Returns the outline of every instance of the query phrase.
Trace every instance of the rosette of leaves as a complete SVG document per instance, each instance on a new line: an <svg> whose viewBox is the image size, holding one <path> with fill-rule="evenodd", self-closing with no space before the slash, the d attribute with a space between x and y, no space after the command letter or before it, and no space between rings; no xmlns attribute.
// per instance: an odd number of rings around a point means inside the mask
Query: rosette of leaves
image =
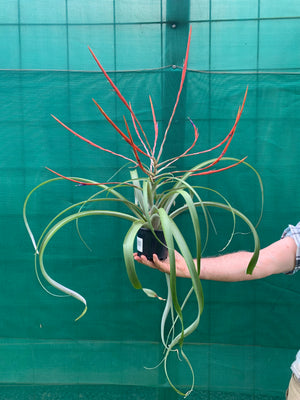
<svg viewBox="0 0 300 400"><path fill-rule="evenodd" d="M144 288L136 272L133 255L136 236L141 227L145 227L153 231L162 230L165 238L170 265L170 274L166 275L168 294L161 322L161 338L165 349L162 360L166 376L170 384L180 395L187 396L194 388L194 375L192 365L183 350L184 339L197 328L204 305L204 297L200 279L201 257L207 236L202 244L199 215L203 216L207 228L209 223L209 208L219 208L231 213L233 221L233 230L229 242L234 234L236 218L241 218L249 227L253 237L254 245L253 255L245 273L251 274L257 262L260 247L258 235L253 224L243 213L232 207L226 199L212 188L205 188L188 183L191 177L219 173L243 163L257 175L262 195L262 183L257 171L243 159L224 157L231 142L244 107L247 91L239 108L232 128L222 141L210 149L195 151L199 135L198 130L194 123L190 120L194 138L191 146L178 155L166 160L162 160L162 155L181 94L186 74L191 35L190 31L177 97L167 126L162 136L159 133L159 127L151 97L149 97L153 120L154 140L151 144L131 105L124 97L107 73L91 49L91 53L102 72L120 100L125 106L131 120L131 127L124 115L124 128L120 127L111 119L97 102L93 100L97 108L114 130L128 145L128 154L120 154L93 142L75 131L55 117L59 124L88 144L125 160L128 166L128 180L117 182L98 182L87 178L69 177L53 171L57 176L41 183L30 192L25 201L23 212L25 223L35 249L35 264L38 277L41 284L40 274L52 286L65 294L73 297L83 303L84 309L78 319L84 315L87 309L86 299L78 293L54 280L47 272L44 263L44 254L48 244L64 226L74 221L78 222L81 218L104 215L129 221L130 226L123 242L124 261L129 279L134 288L143 290L148 296L160 298L152 289ZM26 212L29 199L40 188L62 179L78 184L95 186L95 195L63 210L50 221L37 241L34 236L29 225ZM168 374L167 361L171 351L177 351L186 362L192 374L191 388L186 392L181 391L172 381ZM189 270L191 278L191 289L182 304L178 301L176 278L175 247L181 253ZM176 222L176 217L186 212L194 233L196 253L196 264L190 248ZM219 157L196 163L193 167L187 170L176 169L178 161L188 157L196 157L220 148ZM193 292L196 298L197 309L195 320L186 327L183 316L185 305ZM218 194L220 201L206 201L198 193L204 189ZM105 203L121 203L126 206L128 212L113 211L105 208ZM171 318L170 330L166 329L168 319ZM180 198L180 206L174 206L175 200ZM95 205L94 209L85 209L91 204ZM131 197L127 195L128 187L132 192ZM126 195L121 191L127 188Z"/></svg>

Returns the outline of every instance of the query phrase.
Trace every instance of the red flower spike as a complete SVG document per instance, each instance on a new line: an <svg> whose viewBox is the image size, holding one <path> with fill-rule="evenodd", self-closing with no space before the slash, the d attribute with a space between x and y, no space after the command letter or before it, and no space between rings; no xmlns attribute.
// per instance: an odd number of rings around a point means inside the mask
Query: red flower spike
<svg viewBox="0 0 300 400"><path fill-rule="evenodd" d="M121 130L110 118L104 111L98 103L93 99L93 101L101 113L106 119L113 127L122 137L124 140L138 151L142 153L144 155L148 156L148 155L135 145L132 140L129 139Z"/></svg>
<svg viewBox="0 0 300 400"><path fill-rule="evenodd" d="M189 119L194 129L194 135L195 135L193 144L186 150L185 151L185 152L178 156L173 158L173 159L167 161L166 165L161 168L160 171L161 171L167 168L171 165L173 164L181 158L187 156L189 152L195 145L199 137L199 133L197 128L196 126L190 118ZM159 166L163 165L164 163L162 162ZM198 154L196 153L195 153L193 154Z"/></svg>
<svg viewBox="0 0 300 400"><path fill-rule="evenodd" d="M189 154L186 155L188 156L193 156L206 153L212 151L216 149L222 145L232 136L233 128L231 130L222 141L213 147L208 149L193 153Z"/></svg>
<svg viewBox="0 0 300 400"><path fill-rule="evenodd" d="M99 148L99 149L104 151L122 158L134 163L136 163L135 161L121 154L117 153L98 145L82 136L70 128L61 121L56 117L53 115L51 115L57 122L70 132L82 140L86 142L94 147Z"/></svg>
<svg viewBox="0 0 300 400"><path fill-rule="evenodd" d="M230 169L244 162L247 158L247 156L240 160L236 163L226 167L215 170L203 171L198 173L192 174L190 175L193 176L206 175L221 172ZM189 172L187 171L180 171L183 172Z"/></svg>
<svg viewBox="0 0 300 400"><path fill-rule="evenodd" d="M129 129L129 127L126 120L125 116L123 116L126 128L131 141L130 144L134 152L135 157L139 166L143 172L147 175L149 175L149 173L143 166L139 158L136 150L136 146L134 145L131 133Z"/></svg>
<svg viewBox="0 0 300 400"><path fill-rule="evenodd" d="M229 137L225 147L224 148L221 153L214 162L203 168L204 169L202 170L207 169L215 165L216 164L222 159L226 152L230 144L233 137L234 130L231 135Z"/></svg>
<svg viewBox="0 0 300 400"><path fill-rule="evenodd" d="M97 182L91 183L93 182L88 182L82 181L65 176L47 167L45 167L47 170L56 175L64 179L78 184L84 186L88 185L91 186L98 186L115 185L119 185L123 183L124 182L114 182L110 181L106 182L99 183L101 182ZM129 186L131 186L130 184Z"/></svg>
<svg viewBox="0 0 300 400"><path fill-rule="evenodd" d="M146 145L142 139L138 129L136 125L136 122L134 118L132 112L131 114L132 122L136 133L147 154L149 158L150 156L150 154L148 149ZM151 147L149 143L146 135L141 127L140 128L143 134L147 144L150 150L151 150ZM131 108L131 104L129 103L130 108Z"/></svg>
<svg viewBox="0 0 300 400"><path fill-rule="evenodd" d="M192 156L208 152L213 150L217 148L222 144L227 141L227 143L225 147L221 153L217 158L217 159L207 166L203 168L203 170L207 169L213 166L218 163L225 154L233 137L234 132L236 127L236 123L228 135L227 135L225 139L216 146L210 149L190 154L187 153L195 146L193 145L195 145L199 135L195 133L195 138L194 142L190 148L186 150L183 154L179 156L174 158L172 161L165 165L162 169L164 169L168 167L182 157ZM193 124L194 125L194 129L197 129L195 125Z"/></svg>
<svg viewBox="0 0 300 400"><path fill-rule="evenodd" d="M242 113L247 95L248 87L247 88L244 97L243 102L241 107L239 107L235 122L232 128L225 138L218 144L215 146L209 149L193 153L188 155L189 156L193 156L209 152L214 150L221 146L223 144L234 134L237 124L238 123Z"/></svg>
<svg viewBox="0 0 300 400"><path fill-rule="evenodd" d="M158 122L157 124L154 108L153 103L150 95L149 98L149 99L151 107L152 114L154 126L154 130L155 134L154 143L152 151L152 155L154 158L158 136Z"/></svg>
<svg viewBox="0 0 300 400"><path fill-rule="evenodd" d="M229 165L229 166L218 169L206 171L197 172L197 170L195 170L195 173L191 173L190 177L191 176L194 176L207 175L221 172L232 168L244 162L247 158L247 156L240 160L236 163ZM173 174L181 174L189 172L191 172L191 170L182 170L180 171L174 171Z"/></svg>
<svg viewBox="0 0 300 400"><path fill-rule="evenodd" d="M94 53L88 45L88 48L97 64L114 90L120 99L131 112L133 112L132 111L129 106L129 105L126 100L121 93L117 87L107 73L99 61Z"/></svg>
<svg viewBox="0 0 300 400"><path fill-rule="evenodd" d="M248 90L248 86L246 89L246 91L244 97L243 102L241 107L239 107L235 122L225 141L227 140L227 143L223 150L219 156L214 162L207 166L202 169L207 169L218 163L222 158L225 154L230 144L234 134L236 130L236 128L242 113L246 99Z"/></svg>
<svg viewBox="0 0 300 400"><path fill-rule="evenodd" d="M129 139L122 131L111 119L105 112L102 108L96 101L95 99L92 99L95 104L100 112L113 127L122 137L127 143L130 143L130 141Z"/></svg>
<svg viewBox="0 0 300 400"><path fill-rule="evenodd" d="M63 175L47 167L45 167L47 170L60 177L64 179L72 182L77 183L81 185L94 185L92 186L98 185L102 185L101 183L97 183L85 182L70 178Z"/></svg>
<svg viewBox="0 0 300 400"><path fill-rule="evenodd" d="M198 141L199 135L198 128L196 126L190 118L188 118L192 125L194 129L194 141L192 145L182 154L185 155L191 151L189 150L193 150L191 149L196 145L197 139Z"/></svg>
<svg viewBox="0 0 300 400"><path fill-rule="evenodd" d="M126 100L112 80L107 73L103 67L90 47L88 47L94 59L102 72L109 83L112 87L116 93L117 95L124 104L126 107L130 112L133 118L137 123L144 135L145 136L141 125L131 107Z"/></svg>
<svg viewBox="0 0 300 400"><path fill-rule="evenodd" d="M157 161L160 159L163 149L167 136L170 127L178 105L183 86L186 74L188 59L190 45L192 29L190 26L190 29L188 39L187 46L183 68L181 76L180 86L177 95L176 101L167 127L164 136L160 149L157 159Z"/></svg>

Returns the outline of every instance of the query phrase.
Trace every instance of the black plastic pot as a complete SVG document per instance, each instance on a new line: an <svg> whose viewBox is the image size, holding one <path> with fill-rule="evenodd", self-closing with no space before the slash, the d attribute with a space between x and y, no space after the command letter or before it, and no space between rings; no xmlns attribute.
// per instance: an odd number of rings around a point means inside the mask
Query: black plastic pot
<svg viewBox="0 0 300 400"><path fill-rule="evenodd" d="M156 236L158 237L161 242L158 241L154 235L149 229L145 228L141 228L137 234L137 252L139 256L144 255L146 256L148 260L153 261L153 254L157 254L158 258L162 260L166 259L168 255L167 247L162 244L165 244L165 239L162 231L155 231Z"/></svg>

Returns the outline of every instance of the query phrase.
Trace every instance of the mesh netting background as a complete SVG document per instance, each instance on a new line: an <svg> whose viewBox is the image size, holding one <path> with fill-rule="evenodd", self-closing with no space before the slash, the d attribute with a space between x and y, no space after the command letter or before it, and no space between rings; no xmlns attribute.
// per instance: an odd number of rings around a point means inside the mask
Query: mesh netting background
<svg viewBox="0 0 300 400"><path fill-rule="evenodd" d="M92 141L118 152L127 152L127 147L98 113L92 99L96 99L109 115L121 123L124 110L90 55L87 46L91 47L133 107L147 132L153 131L148 94L152 96L161 130L166 125L177 93L189 27L193 28L187 76L183 94L167 144L165 157L175 155L193 143L193 130L187 118L191 118L200 130L199 151L218 143L230 130L247 86L248 94L244 112L227 155L238 158L248 156L247 161L258 170L263 180L265 193L264 215L258 229L263 247L277 240L288 223L296 224L299 219L299 143L300 70L299 25L300 3L296 0L266 0L236 1L232 0L148 1L11 0L0 2L0 123L1 279L0 283L1 315L0 397L7 399L25 398L86 399L174 399L178 397L168 388L162 368L146 370L160 362L161 352L159 323L163 305L134 290L129 284L122 257L122 241L128 227L127 223L104 218L82 221L81 232L93 251L89 252L82 244L73 226L66 228L50 246L45 257L49 273L87 298L89 309L85 317L74 323L82 306L72 299L51 297L42 290L35 278L32 247L22 220L22 206L27 193L36 185L53 176L44 167L49 167L63 174L105 181L122 167L122 161L87 145L58 125L50 116L55 115ZM205 308L199 328L187 341L186 350L195 368L196 388L190 399L282 399L290 377L290 365L299 347L299 276L278 275L255 282L228 283L204 282ZM218 175L198 178L200 185L213 187L226 195L231 204L247 214L255 224L260 214L259 188L255 177L243 165ZM45 223L63 208L85 198L92 189L67 182L59 182L42 189L31 201L28 212L35 233L41 233ZM232 226L228 215L216 210L212 214L216 232L212 231L205 255L215 255L224 247ZM160 273L137 265L140 281L165 295L165 281ZM226 252L253 248L250 235L237 234ZM171 362L171 374L182 386L190 381L189 371ZM188 289L188 282L180 281L182 296Z"/></svg>

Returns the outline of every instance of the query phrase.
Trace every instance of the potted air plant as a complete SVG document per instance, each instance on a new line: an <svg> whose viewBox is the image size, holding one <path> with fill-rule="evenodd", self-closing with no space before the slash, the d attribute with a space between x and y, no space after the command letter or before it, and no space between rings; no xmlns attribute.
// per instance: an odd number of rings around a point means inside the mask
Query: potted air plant
<svg viewBox="0 0 300 400"><path fill-rule="evenodd" d="M245 215L233 208L223 196L212 189L189 184L190 177L219 173L242 164L246 165L257 175L262 193L261 180L256 170L243 159L224 157L235 132L245 104L247 89L231 130L219 144L207 150L195 151L199 135L196 125L190 120L194 136L193 144L180 154L166 160L162 160L165 143L178 105L186 74L191 34L190 30L180 84L174 107L164 134L160 136L152 100L149 96L154 128L154 141L152 146L130 104L123 96L102 66L90 48L91 53L102 72L120 100L125 106L130 117L132 129L124 116L124 129L119 127L105 112L97 102L93 100L101 114L128 145L129 153L124 155L102 147L79 134L55 117L59 124L88 144L125 160L128 164L128 180L120 182L111 182L101 183L87 178L67 177L53 171L57 176L41 183L30 192L25 201L23 210L24 220L35 249L36 265L47 282L60 291L73 297L83 303L84 309L78 319L84 315L87 309L86 299L78 293L57 282L47 274L44 264L44 254L48 244L60 229L71 222L85 217L103 215L129 220L130 226L123 242L124 261L129 279L134 288L143 290L148 296L160 298L154 291L143 287L136 273L134 255L136 238L138 237L138 251L143 252L144 246L144 229L148 230L157 244L162 246L162 258L169 256L170 274L166 275L168 294L161 322L161 335L164 348L163 362L166 376L173 389L180 394L186 396L192 391L194 384L193 368L183 350L184 339L198 327L203 308L204 298L199 276L201 265L202 241L200 233L199 213L203 216L208 227L208 210L214 207L227 211L232 215L234 227L236 217L241 218L249 227L254 239L254 252L246 273L251 274L257 262L260 246L255 227ZM44 230L40 238L36 241L28 223L26 210L29 199L36 190L55 181L64 179L78 184L94 186L96 190L93 196L63 210L51 220ZM168 375L167 361L171 351L177 351L186 362L192 373L192 381L190 389L185 394L175 386ZM189 270L191 278L191 289L182 304L179 303L176 287L175 247L181 253ZM177 216L186 213L193 229L196 248L196 263L194 263L189 244L185 240L183 235L175 221ZM195 163L195 166L187 170L176 169L177 162L183 158L194 157L219 148L223 149L218 157ZM184 307L192 292L196 295L197 315L193 322L185 326L183 317ZM202 200L199 194L199 189L215 192L219 196L220 202ZM121 203L129 210L125 213L106 209L104 204ZM166 321L171 318L170 330L166 330ZM151 252L156 254L159 250L155 247ZM128 197L128 188L131 189L131 197ZM177 208L174 202L181 199ZM86 209L90 205L96 206L92 209ZM224 161L225 165L218 166ZM126 194L122 192L125 188Z"/></svg>

